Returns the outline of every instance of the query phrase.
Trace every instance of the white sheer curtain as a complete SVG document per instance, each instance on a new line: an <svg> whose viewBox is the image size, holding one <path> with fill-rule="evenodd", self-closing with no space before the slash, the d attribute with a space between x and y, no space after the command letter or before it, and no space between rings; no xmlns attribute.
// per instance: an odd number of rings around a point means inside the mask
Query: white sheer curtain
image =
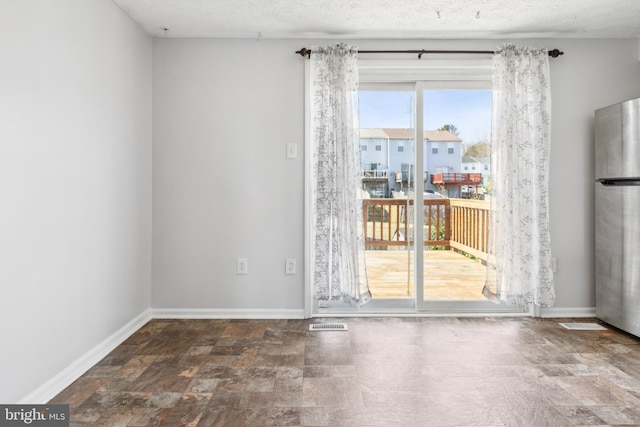
<svg viewBox="0 0 640 427"><path fill-rule="evenodd" d="M488 298L527 308L553 307L555 297L550 246L548 194L550 131L551 107L548 54L545 49L502 45L493 57L493 78L492 169L490 239L490 262L488 268L487 283L483 292Z"/></svg>
<svg viewBox="0 0 640 427"><path fill-rule="evenodd" d="M360 166L358 111L358 85L357 52L355 47L340 44L323 48L313 48L310 61L310 115L312 160L311 171L311 227L313 235L311 276L314 283L315 301L318 307L327 307L330 302L342 302L358 305L366 303L370 297L366 275L364 257L364 236L359 172Z"/></svg>

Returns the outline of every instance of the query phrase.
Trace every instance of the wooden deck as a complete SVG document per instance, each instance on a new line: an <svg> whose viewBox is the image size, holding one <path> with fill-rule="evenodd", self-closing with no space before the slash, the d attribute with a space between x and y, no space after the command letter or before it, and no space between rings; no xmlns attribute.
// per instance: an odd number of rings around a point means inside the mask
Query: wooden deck
<svg viewBox="0 0 640 427"><path fill-rule="evenodd" d="M483 300L482 290L485 283L486 267L478 261L472 260L452 250L425 250L424 255L424 274L425 300ZM367 250L366 255L367 274L370 288L373 298L402 298L413 297L413 283L414 265L413 254L404 250Z"/></svg>

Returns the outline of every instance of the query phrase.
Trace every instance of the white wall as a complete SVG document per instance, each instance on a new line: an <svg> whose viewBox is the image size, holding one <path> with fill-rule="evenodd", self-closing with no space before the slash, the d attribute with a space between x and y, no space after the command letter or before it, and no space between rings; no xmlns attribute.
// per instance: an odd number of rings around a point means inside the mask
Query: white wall
<svg viewBox="0 0 640 427"><path fill-rule="evenodd" d="M558 271L556 277L557 307L593 307L595 303L595 281L594 266L595 258L594 235L594 178L593 119L595 109L630 99L640 97L640 66L637 40L563 40L553 43L566 52L565 56L551 61L552 93L552 136L550 189L551 231L553 256L558 257Z"/></svg>
<svg viewBox="0 0 640 427"><path fill-rule="evenodd" d="M0 332L0 402L10 403L22 400L150 307L151 197L151 39L109 0L3 0L0 6Z"/></svg>
<svg viewBox="0 0 640 427"><path fill-rule="evenodd" d="M285 143L303 141L303 60L292 52L301 47L314 45L312 41L154 39L154 215L153 308L303 308L302 262L303 256L303 149L296 160L285 160ZM564 49L565 56L551 60L553 109L550 200L553 255L559 259L556 280L558 308L585 308L594 307L593 182L592 117L595 108L640 96L640 69L637 40L559 40L517 41L522 44ZM358 41L359 48L398 49L494 49L501 41ZM299 272L295 277L283 275L284 257L298 258ZM249 258L249 276L235 275L235 259L241 256Z"/></svg>
<svg viewBox="0 0 640 427"><path fill-rule="evenodd" d="M301 310L303 306L303 158L304 104L303 93L304 61L292 53L302 46L299 42L184 39L154 39L153 120L154 143L153 158L153 308L164 308ZM249 275L236 276L236 260L239 256L248 259ZM285 258L297 258L298 274L285 276ZM286 159L286 143L298 143L298 159Z"/></svg>

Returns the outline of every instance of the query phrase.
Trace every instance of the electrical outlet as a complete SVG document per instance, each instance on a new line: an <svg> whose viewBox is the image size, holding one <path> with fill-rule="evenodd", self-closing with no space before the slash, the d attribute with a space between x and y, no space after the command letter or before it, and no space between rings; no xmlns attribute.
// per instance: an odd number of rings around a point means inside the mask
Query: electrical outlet
<svg viewBox="0 0 640 427"><path fill-rule="evenodd" d="M240 275L247 275L248 273L248 260L245 258L238 258L237 261L237 274Z"/></svg>
<svg viewBox="0 0 640 427"><path fill-rule="evenodd" d="M296 274L296 259L286 259L285 264L285 274L289 275L293 275Z"/></svg>

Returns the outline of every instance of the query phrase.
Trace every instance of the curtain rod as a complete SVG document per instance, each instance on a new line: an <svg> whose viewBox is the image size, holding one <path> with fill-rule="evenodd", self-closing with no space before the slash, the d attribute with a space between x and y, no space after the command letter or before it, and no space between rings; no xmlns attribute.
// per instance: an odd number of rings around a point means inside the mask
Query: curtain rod
<svg viewBox="0 0 640 427"><path fill-rule="evenodd" d="M418 54L418 58L421 59L422 55L427 54L494 54L494 51L485 51L463 50L358 50L358 53L367 54L401 53L410 54ZM303 48L295 52L296 53L303 57L310 57L312 51L306 48ZM565 53L557 49L552 50L548 51L549 57L555 58Z"/></svg>

